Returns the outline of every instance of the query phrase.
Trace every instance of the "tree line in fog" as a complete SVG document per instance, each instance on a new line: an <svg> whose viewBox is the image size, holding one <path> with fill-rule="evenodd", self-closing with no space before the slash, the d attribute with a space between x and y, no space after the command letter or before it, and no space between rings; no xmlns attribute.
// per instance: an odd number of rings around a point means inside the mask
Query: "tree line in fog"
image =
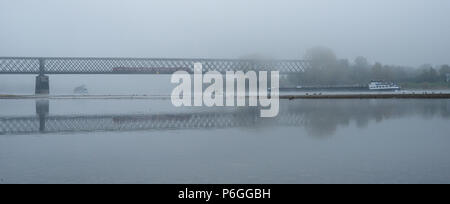
<svg viewBox="0 0 450 204"><path fill-rule="evenodd" d="M291 85L364 85L373 80L392 82L403 84L410 83L424 84L429 83L440 83L444 84L447 80L447 75L450 74L450 65L435 66L429 65L424 65L414 68L415 67L398 66L384 65L378 62L371 64L366 58L361 56L352 61L345 59L338 59L335 54L331 49L320 47L308 49L304 58L311 61L311 68L304 73L296 75L295 74L288 76L287 82Z"/></svg>

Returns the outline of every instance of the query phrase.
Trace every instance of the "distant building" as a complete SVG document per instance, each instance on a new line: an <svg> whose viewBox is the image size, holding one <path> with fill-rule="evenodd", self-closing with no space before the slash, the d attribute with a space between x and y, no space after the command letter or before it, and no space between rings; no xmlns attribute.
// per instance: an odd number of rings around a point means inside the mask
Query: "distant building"
<svg viewBox="0 0 450 204"><path fill-rule="evenodd" d="M446 81L449 82L450 82L450 73L447 73L446 76Z"/></svg>

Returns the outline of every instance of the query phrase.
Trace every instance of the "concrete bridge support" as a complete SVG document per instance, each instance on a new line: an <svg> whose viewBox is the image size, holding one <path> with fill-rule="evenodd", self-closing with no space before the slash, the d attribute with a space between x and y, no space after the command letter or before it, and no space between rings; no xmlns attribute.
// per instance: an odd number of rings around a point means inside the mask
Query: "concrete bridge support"
<svg viewBox="0 0 450 204"><path fill-rule="evenodd" d="M41 58L39 60L38 58L39 64L39 76L36 77L36 81L35 92L36 95L42 94L47 95L50 93L49 90L49 77L45 75L45 59Z"/></svg>
<svg viewBox="0 0 450 204"><path fill-rule="evenodd" d="M35 94L39 95L40 94L48 95L50 93L49 90L49 77L45 75L40 75L36 77L36 83L35 90Z"/></svg>

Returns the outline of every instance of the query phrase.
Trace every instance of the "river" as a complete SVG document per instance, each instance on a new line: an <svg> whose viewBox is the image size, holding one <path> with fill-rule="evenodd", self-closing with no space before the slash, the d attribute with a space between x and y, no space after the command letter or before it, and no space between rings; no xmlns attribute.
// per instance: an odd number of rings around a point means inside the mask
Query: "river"
<svg viewBox="0 0 450 204"><path fill-rule="evenodd" d="M276 118L260 118L258 108L175 108L168 99L127 100L123 99L88 99L14 100L0 100L0 183L450 183L450 99L429 99L425 100L409 99L345 99L337 100L323 99L281 100L280 113ZM141 88L111 84L112 88L119 88L115 92L100 83L85 82L91 93L102 94L122 94L128 90L139 90L134 94L148 94L148 89L160 90L160 94L166 94L170 87L140 86L147 83L145 77L137 77L134 85ZM55 94L67 94L72 86L67 85L52 89ZM26 83L20 94L28 94L33 87ZM52 85L63 84L63 79L54 78ZM66 83L75 85L83 83L81 78Z"/></svg>

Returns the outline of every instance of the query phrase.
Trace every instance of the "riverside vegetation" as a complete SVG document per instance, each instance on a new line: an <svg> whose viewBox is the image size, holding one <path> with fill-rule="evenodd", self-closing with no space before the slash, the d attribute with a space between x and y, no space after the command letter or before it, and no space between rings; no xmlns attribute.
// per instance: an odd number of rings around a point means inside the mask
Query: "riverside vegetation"
<svg viewBox="0 0 450 204"><path fill-rule="evenodd" d="M417 67L384 65L378 62L372 64L363 56L358 57L352 62L347 59L338 59L332 50L324 47L317 47L308 49L304 58L311 61L312 68L301 74L291 74L283 81L281 86L286 85L305 85L366 85L372 80L392 82L397 83L406 89L450 89L450 84L447 80L447 75L450 74L450 65L434 65L427 64Z"/></svg>

